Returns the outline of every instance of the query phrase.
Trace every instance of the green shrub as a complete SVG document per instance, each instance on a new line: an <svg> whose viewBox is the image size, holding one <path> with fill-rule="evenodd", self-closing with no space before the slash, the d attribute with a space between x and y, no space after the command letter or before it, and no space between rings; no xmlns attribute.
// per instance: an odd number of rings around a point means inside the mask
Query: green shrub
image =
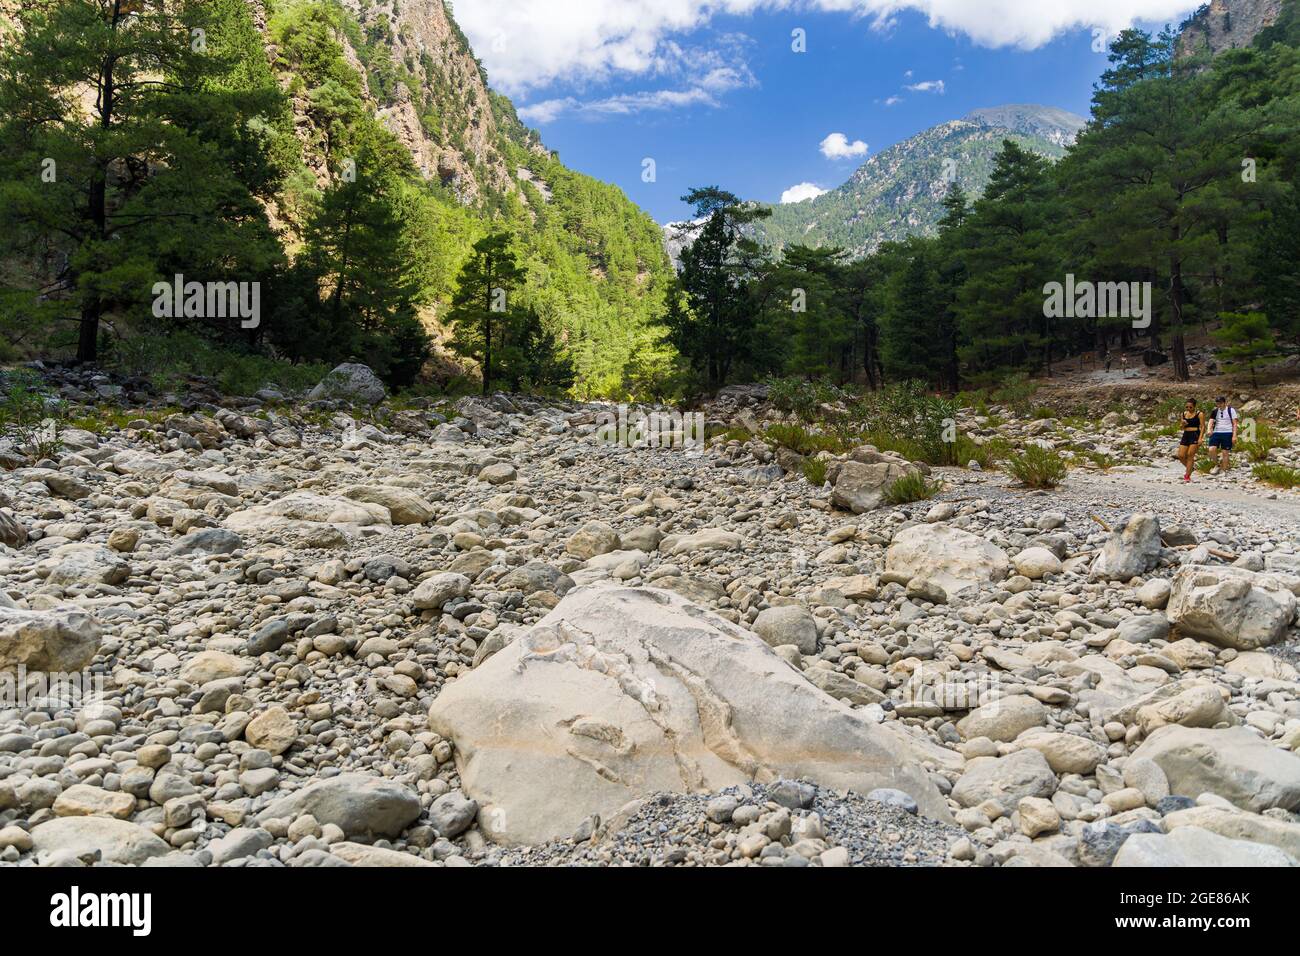
<svg viewBox="0 0 1300 956"><path fill-rule="evenodd" d="M862 443L872 445L881 452L898 454L909 461L924 461L928 464L933 464L925 460L928 456L926 450L921 443L913 439L890 432L878 431L869 431L862 436Z"/></svg>
<svg viewBox="0 0 1300 956"><path fill-rule="evenodd" d="M304 391L316 385L331 369L323 364L296 364L261 353L222 348L193 333L177 333L169 336L138 336L116 342L106 360L110 366L124 373L145 378L162 391L175 389L191 376L213 379L222 392L233 395L251 395L262 389L273 387L292 392Z"/></svg>
<svg viewBox="0 0 1300 956"><path fill-rule="evenodd" d="M1032 410L1031 417L1036 420L1056 419L1060 417L1055 410L1046 406L1040 406Z"/></svg>
<svg viewBox="0 0 1300 956"><path fill-rule="evenodd" d="M993 403L1006 405L1022 415L1028 411L1030 402L1040 386L1025 374L1019 373L1008 377L1004 382L989 390L989 398Z"/></svg>
<svg viewBox="0 0 1300 956"><path fill-rule="evenodd" d="M974 460L982 470L994 470L1012 454L1012 446L1008 440L998 435L987 440L982 444L977 443L967 435L960 435L956 444L956 463L962 467L966 467Z"/></svg>
<svg viewBox="0 0 1300 956"><path fill-rule="evenodd" d="M1185 410L1186 399L1175 396L1171 396L1160 401L1155 407L1153 413L1155 422L1162 423L1175 416L1181 417Z"/></svg>
<svg viewBox="0 0 1300 956"><path fill-rule="evenodd" d="M706 434L708 441L719 437L726 442L737 441L745 443L751 440L753 436L748 430L742 427L727 428L715 425L706 428Z"/></svg>
<svg viewBox="0 0 1300 956"><path fill-rule="evenodd" d="M1252 472L1256 479L1270 485L1287 489L1295 488L1300 485L1300 470L1276 464L1256 464Z"/></svg>
<svg viewBox="0 0 1300 956"><path fill-rule="evenodd" d="M811 423L823 420L825 416L821 410L821 405L853 401L854 393L825 382L816 381L812 382L797 378L773 378L765 382L769 392L769 401L783 412L796 414L803 421Z"/></svg>
<svg viewBox="0 0 1300 956"><path fill-rule="evenodd" d="M1237 450L1253 462L1266 463L1270 454L1273 449L1291 447L1289 439L1272 426L1266 423L1258 422L1255 427L1254 441L1243 441L1238 444Z"/></svg>
<svg viewBox="0 0 1300 956"><path fill-rule="evenodd" d="M897 451L912 460L934 465L949 466L958 464L958 448L956 438L956 419L959 407L955 400L928 394L923 383L909 382L883 388L864 397L852 406L851 413L862 425L868 440L882 450Z"/></svg>
<svg viewBox="0 0 1300 956"><path fill-rule="evenodd" d="M771 425L763 435L768 441L787 448L803 456L812 456L821 451L827 451L838 454L850 449L852 444L846 444L845 440L837 434L813 433L800 426L784 424Z"/></svg>
<svg viewBox="0 0 1300 956"><path fill-rule="evenodd" d="M56 457L62 450L63 444L62 433L67 412L65 405L48 394L39 376L26 369L0 374L0 437L7 438L21 449L34 453L37 459Z"/></svg>
<svg viewBox="0 0 1300 956"><path fill-rule="evenodd" d="M1072 456L1077 459L1089 461L1103 471L1108 471L1119 464L1119 460L1114 457L1094 450L1078 448L1072 448L1070 451Z"/></svg>
<svg viewBox="0 0 1300 956"><path fill-rule="evenodd" d="M1038 489L1051 489L1057 487L1068 473L1068 467L1060 454L1046 449L1039 445L1030 444L1019 454L1011 456L1007 464L1007 470L1014 478L1027 487Z"/></svg>
<svg viewBox="0 0 1300 956"><path fill-rule="evenodd" d="M920 472L907 475L897 480L886 489L885 498L889 505L900 505L933 498L942 488L941 483L928 481Z"/></svg>
<svg viewBox="0 0 1300 956"><path fill-rule="evenodd" d="M987 389L971 391L959 391L954 398L960 408L969 408L977 415L986 417L990 414Z"/></svg>
<svg viewBox="0 0 1300 956"><path fill-rule="evenodd" d="M804 476L811 485L818 488L822 487L826 483L827 477L828 465L825 460L818 458L805 458L802 468Z"/></svg>

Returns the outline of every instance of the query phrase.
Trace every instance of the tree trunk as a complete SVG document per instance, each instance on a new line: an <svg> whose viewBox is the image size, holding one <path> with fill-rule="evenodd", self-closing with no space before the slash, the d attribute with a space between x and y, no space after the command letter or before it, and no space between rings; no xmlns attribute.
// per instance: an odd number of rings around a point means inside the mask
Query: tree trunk
<svg viewBox="0 0 1300 956"><path fill-rule="evenodd" d="M97 293L87 293L82 303L77 359L81 363L92 363L98 360L98 334L103 311L103 304ZM89 215L92 225L92 234L97 243L107 238L107 163L95 155L89 187ZM98 104L99 126L106 131L111 129L115 104L114 61L108 58L101 66ZM111 27L115 32L121 15L121 5L119 0L114 4Z"/></svg>
<svg viewBox="0 0 1300 956"><path fill-rule="evenodd" d="M101 312L101 307L98 297L92 293L86 296L82 303L77 356L78 363L92 363L98 360L98 334Z"/></svg>
<svg viewBox="0 0 1300 956"><path fill-rule="evenodd" d="M489 264L486 270L487 275L486 290L486 306L484 316L485 353L482 374L482 396L487 397L490 392L491 383L492 335L491 331L492 321L492 306L493 292L491 278L491 265Z"/></svg>
<svg viewBox="0 0 1300 956"><path fill-rule="evenodd" d="M92 363L98 360L98 334L104 305L96 292L86 292L82 302L77 359L78 363ZM107 176L105 168L97 167L93 172L90 186L89 207L93 235L100 241L107 234Z"/></svg>
<svg viewBox="0 0 1300 956"><path fill-rule="evenodd" d="M1175 253L1171 260L1171 303L1173 326L1172 356L1176 381L1187 382L1191 377L1186 355L1182 311L1183 313L1184 292L1182 280L1182 261ZM1180 236L1180 229L1174 226L1173 237L1176 243Z"/></svg>

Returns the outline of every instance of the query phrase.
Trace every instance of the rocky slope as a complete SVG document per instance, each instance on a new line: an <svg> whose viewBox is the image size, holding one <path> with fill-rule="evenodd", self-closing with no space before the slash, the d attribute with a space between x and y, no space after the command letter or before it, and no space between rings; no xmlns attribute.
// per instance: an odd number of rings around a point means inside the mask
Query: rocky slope
<svg viewBox="0 0 1300 956"><path fill-rule="evenodd" d="M1061 109L1032 105L1013 105L975 111L969 116L928 129L872 157L857 170L846 184L811 201L773 206L773 216L759 225L763 238L776 247L798 243L816 246L841 246L857 256L871 253L883 242L933 234L942 215L942 202L954 180L973 198L982 194L992 170L994 158L1006 138L1052 159L1060 158L1086 121Z"/></svg>
<svg viewBox="0 0 1300 956"><path fill-rule="evenodd" d="M1183 26L1178 48L1184 55L1207 51L1214 54L1230 49L1249 46L1261 31L1277 22L1285 0L1212 0L1200 8Z"/></svg>
<svg viewBox="0 0 1300 956"><path fill-rule="evenodd" d="M362 368L352 368L315 401L224 397L191 382L184 395L161 395L91 372L51 372L51 382L91 431L69 429L63 449L41 461L8 444L0 454L0 670L26 676L0 706L0 863L9 865L448 866L476 864L1114 866L1225 864L1295 865L1300 856L1299 497L1230 478L1174 488L1171 439L1120 413L1095 424L1019 418L1007 407L962 415L959 428L979 440L1106 446L1132 461L1107 473L1081 464L1057 493L1026 493L997 471L938 470L946 487L934 501L875 507L872 481L914 465L866 446L828 461L828 486L810 486L796 461L760 440L723 435L701 450L623 447L601 439L602 407L503 396L391 408ZM756 430L779 417L756 387L728 390L708 412L712 422ZM85 670L102 683L92 700L42 686L42 672Z"/></svg>
<svg viewBox="0 0 1300 956"><path fill-rule="evenodd" d="M355 17L371 50L361 71L369 82L369 91L378 116L410 151L423 175L453 187L467 202L475 202L487 191L518 192L518 169L508 161L504 144L509 141L542 154L546 152L536 134L522 126L509 102L489 89L487 77L443 0L373 3L368 0L341 0ZM403 80L381 84L380 65L391 64Z"/></svg>

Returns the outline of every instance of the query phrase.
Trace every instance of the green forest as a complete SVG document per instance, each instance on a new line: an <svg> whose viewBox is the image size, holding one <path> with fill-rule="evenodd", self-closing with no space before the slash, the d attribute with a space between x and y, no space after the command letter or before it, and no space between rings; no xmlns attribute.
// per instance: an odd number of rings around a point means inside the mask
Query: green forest
<svg viewBox="0 0 1300 956"><path fill-rule="evenodd" d="M1167 359L1175 379L1189 379L1185 340L1192 329L1217 335L1229 369L1250 371L1300 347L1300 136L1300 7L1291 1L1277 24L1261 33L1252 47L1199 57L1178 57L1176 33L1123 32L1111 45L1108 68L1095 90L1091 122L1059 162L1051 162L1008 139L997 154L986 193L974 202L954 184L937 236L884 244L874 255L851 261L837 249L788 246L778 259L754 242L752 222L770 213L714 186L690 195L704 221L684 259L668 314L671 340L699 379L710 385L773 374L870 386L915 379L943 392L990 385L1020 374L1048 374L1067 357L1143 345ZM1151 283L1150 325L1128 316L1048 315L1045 288L1073 276L1094 283Z"/></svg>
<svg viewBox="0 0 1300 956"><path fill-rule="evenodd" d="M385 16L365 27L336 0L276 0L264 4L268 23L263 37L245 0L33 0L23 5L0 47L0 342L6 358L65 355L145 373L177 364L199 373L257 356L276 359L281 380L347 359L366 362L393 387L411 386L427 371L435 329L450 330L450 351L476 360L462 293L473 287L476 243L494 236L518 263L504 292L499 334L511 347L499 350L493 373L519 389L570 389L582 396L618 394L633 358L667 355L656 326L672 274L657 225L613 187L573 172L541 147L504 97L492 96L495 165L531 172L512 189L490 186L469 201L441 178L422 175L408 150L375 115L406 86L430 140L455 149L471 123L454 82L435 62L393 62ZM260 284L262 313L254 330L232 319L162 320L153 312L153 286L177 277ZM516 362L541 346L555 351L544 361ZM480 70L462 34L462 54Z"/></svg>
<svg viewBox="0 0 1300 956"><path fill-rule="evenodd" d="M1198 57L1178 56L1176 33L1123 32L1113 43L1087 128L1056 163L1008 139L996 154L986 193L974 200L954 184L937 236L892 242L857 260L837 248L786 245L779 256L755 240L771 210L707 185L684 197L695 209L695 238L674 274L657 225L617 189L567 169L519 119L506 97L490 94L495 139L474 196L416 166L411 150L386 126L378 112L410 98L428 141L470 157L464 138L483 118L470 116L455 78L431 57L396 56L386 16L356 15L336 0L272 0L257 25L245 0L26 0L0 36L0 361L51 355L146 374L165 368L212 375L254 360L267 385L309 379L338 361L364 361L395 389L430 383L441 389L508 388L595 397L676 398L772 375L868 386L915 380L947 393L1052 369L1072 356L1140 345L1167 360L1176 379L1190 376L1184 338L1194 329L1218 335L1231 368L1251 371L1300 345L1300 17L1294 0L1251 47ZM233 316L159 317L153 289L178 277L259 285L261 312L254 326ZM1151 287L1149 325L1125 315L1052 314L1044 289L1068 279ZM487 80L459 31L460 54Z"/></svg>

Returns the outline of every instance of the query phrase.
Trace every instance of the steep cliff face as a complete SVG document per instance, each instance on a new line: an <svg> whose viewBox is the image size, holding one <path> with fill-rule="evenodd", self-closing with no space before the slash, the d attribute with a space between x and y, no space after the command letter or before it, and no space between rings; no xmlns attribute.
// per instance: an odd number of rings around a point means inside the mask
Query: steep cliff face
<svg viewBox="0 0 1300 956"><path fill-rule="evenodd" d="M1228 49L1248 46L1262 30L1276 23L1285 0L1212 0L1200 8L1183 26L1179 43L1180 52L1187 55L1208 50L1215 54Z"/></svg>
<svg viewBox="0 0 1300 956"><path fill-rule="evenodd" d="M367 36L388 45L392 62L410 73L413 82L397 83L391 96L381 100L379 114L387 126L409 147L425 175L453 184L464 197L476 198L486 189L513 190L517 175L509 166L500 146L505 138L538 152L545 152L538 138L520 123L510 103L490 90L486 77L465 36L453 20L443 0L391 0L387 3L371 3L366 0L343 0L357 18Z"/></svg>
<svg viewBox="0 0 1300 956"><path fill-rule="evenodd" d="M509 100L493 92L478 61L443 0L333 0L347 13L347 25L338 37L348 61L363 79L365 94L373 112L409 151L424 177L447 185L468 205L477 204L489 194L513 193L521 197L519 164L507 158L507 142L539 156L547 154L536 133L523 126ZM255 22L267 37L268 55L275 65L276 52L268 21L275 12L290 7L296 0L246 0ZM294 106L301 127L309 124L306 98L296 97ZM282 72L281 79L287 89L293 76Z"/></svg>

